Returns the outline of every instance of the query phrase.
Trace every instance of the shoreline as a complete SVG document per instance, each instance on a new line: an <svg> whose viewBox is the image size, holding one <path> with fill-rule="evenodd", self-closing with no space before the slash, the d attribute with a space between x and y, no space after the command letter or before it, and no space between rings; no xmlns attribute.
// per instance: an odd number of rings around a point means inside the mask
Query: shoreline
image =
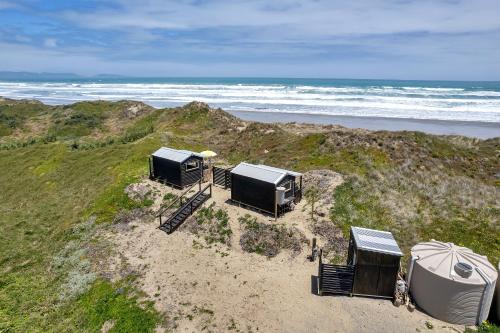
<svg viewBox="0 0 500 333"><path fill-rule="evenodd" d="M500 137L500 123L492 122L427 119L402 118L359 116L331 115L319 114L255 111L227 109L222 108L222 110L245 121L250 121L268 123L298 123L318 125L337 125L352 129L363 129L373 131L390 131L394 132L405 131L416 131L436 135L449 135L464 136L472 138L489 139ZM87 101L110 101L105 99L91 100L68 101L68 103L51 103L42 98L32 98L22 99L0 96L0 101L3 99L9 99L14 101L31 100L52 106L65 105ZM137 100L119 99L111 102L128 101L134 101L143 103L157 109L164 108L144 101ZM216 106L208 104L211 107L216 108ZM166 106L166 108L174 107L176 106Z"/></svg>
<svg viewBox="0 0 500 333"><path fill-rule="evenodd" d="M430 134L441 135L456 135L484 139L490 139L500 136L500 123L479 122L469 121L439 120L400 118L375 117L341 116L276 112L266 112L223 110L243 120L270 123L288 123L292 122L325 125L338 125L353 129L359 128L374 131L418 131Z"/></svg>

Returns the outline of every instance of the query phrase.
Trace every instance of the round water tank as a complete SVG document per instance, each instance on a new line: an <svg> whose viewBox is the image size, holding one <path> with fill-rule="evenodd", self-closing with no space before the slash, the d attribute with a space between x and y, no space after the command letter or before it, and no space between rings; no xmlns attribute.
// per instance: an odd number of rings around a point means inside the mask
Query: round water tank
<svg viewBox="0 0 500 333"><path fill-rule="evenodd" d="M486 257L475 253L468 248L457 246L452 243L447 243L434 241L416 244L411 250L411 256L415 258L410 281L410 292L417 305L433 317L450 323L466 325L474 325L486 320L491 304L498 274L494 266L489 263Z"/></svg>
<svg viewBox="0 0 500 333"><path fill-rule="evenodd" d="M497 283L496 286L496 316L499 323L500 321L500 283ZM500 273L500 261L498 264L498 270Z"/></svg>

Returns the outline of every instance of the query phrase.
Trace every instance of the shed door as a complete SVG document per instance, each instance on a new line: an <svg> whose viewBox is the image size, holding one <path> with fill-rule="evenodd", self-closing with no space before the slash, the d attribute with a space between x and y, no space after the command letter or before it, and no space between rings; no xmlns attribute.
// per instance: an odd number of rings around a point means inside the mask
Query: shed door
<svg viewBox="0 0 500 333"><path fill-rule="evenodd" d="M357 258L355 265L356 269L354 283L354 293L362 295L370 295L374 296L378 295L379 270L380 254L375 252L368 251L356 250Z"/></svg>
<svg viewBox="0 0 500 333"><path fill-rule="evenodd" d="M393 297L397 275L399 268L399 257L368 251L358 250L358 256L356 266L356 270L354 282L354 294L387 297Z"/></svg>
<svg viewBox="0 0 500 333"><path fill-rule="evenodd" d="M381 255L380 259L380 263L379 278L378 287L377 291L378 295L382 296L393 297L394 293L400 262L400 258L396 256L385 255Z"/></svg>
<svg viewBox="0 0 500 333"><path fill-rule="evenodd" d="M355 269L354 288L354 293L361 295L370 295L374 296L378 295L378 289L379 271L379 267L375 265L363 265L357 264Z"/></svg>

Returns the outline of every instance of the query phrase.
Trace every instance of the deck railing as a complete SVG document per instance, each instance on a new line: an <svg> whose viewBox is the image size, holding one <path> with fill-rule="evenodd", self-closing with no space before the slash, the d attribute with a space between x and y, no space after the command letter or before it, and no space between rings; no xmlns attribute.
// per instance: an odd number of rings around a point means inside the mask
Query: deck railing
<svg viewBox="0 0 500 333"><path fill-rule="evenodd" d="M183 205L182 198L188 193L197 185L199 186L199 193L201 190L201 181L196 183L195 183L186 190L177 198L173 201L167 206L161 206L156 215L157 218L159 218L160 226L162 225L162 215L167 211L172 208L173 208L176 203L180 202L179 208ZM210 193L211 195L211 191L210 189Z"/></svg>

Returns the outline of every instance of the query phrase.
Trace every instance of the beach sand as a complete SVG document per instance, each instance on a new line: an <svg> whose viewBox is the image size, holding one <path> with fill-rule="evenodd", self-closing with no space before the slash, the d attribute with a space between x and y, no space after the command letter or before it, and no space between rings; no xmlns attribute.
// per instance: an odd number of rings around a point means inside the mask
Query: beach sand
<svg viewBox="0 0 500 333"><path fill-rule="evenodd" d="M432 120L372 117L336 116L326 115L272 112L239 111L228 110L226 111L244 120L271 123L286 123L290 122L305 123L328 125L340 125L349 128L361 128L371 130L404 131L418 131L431 134L444 135L459 135L486 139L500 136L500 123Z"/></svg>
<svg viewBox="0 0 500 333"><path fill-rule="evenodd" d="M203 240L181 229L169 235L157 229L157 220L138 220L103 236L114 245L118 267L125 265L139 274L137 285L146 293L147 299L154 300L156 308L166 316L165 324L156 331L195 332L205 331L218 332L413 332L426 331L428 323L432 323L436 332L461 332L463 327L445 323L430 317L417 309L411 312L405 306L395 307L390 300L341 296L316 296L316 278L319 264L305 259L312 249L306 245L301 253L295 256L285 250L272 259L256 254L244 252L239 243L241 231L237 218L248 213L264 223L275 223L273 218L227 203L231 192L214 186L213 196L203 205L207 206L214 202L228 212L233 233L230 249L224 245L207 245ZM313 236L309 227L309 212L303 199L293 211L278 219L278 223L296 227L310 240ZM181 194L181 192L153 182L146 180L142 183L161 191L161 197L166 193ZM332 180L334 187L342 182L342 177L335 176ZM319 238L319 246L325 241ZM152 208L158 208L157 202Z"/></svg>

